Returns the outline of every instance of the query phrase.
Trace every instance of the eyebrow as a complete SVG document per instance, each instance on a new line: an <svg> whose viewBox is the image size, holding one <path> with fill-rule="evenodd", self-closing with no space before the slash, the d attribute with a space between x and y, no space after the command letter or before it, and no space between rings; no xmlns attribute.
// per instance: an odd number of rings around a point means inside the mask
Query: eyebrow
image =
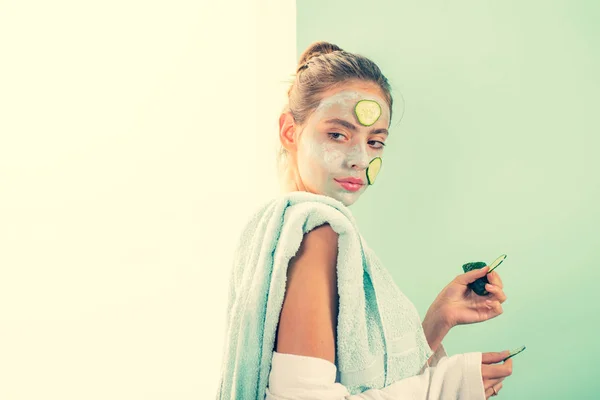
<svg viewBox="0 0 600 400"><path fill-rule="evenodd" d="M330 119L324 122L327 123L338 124L356 132L358 128L353 124L345 120L337 118L333 118L335 119ZM382 134L389 135L389 133L387 129L383 128L378 128L380 129L375 129L370 132L372 134Z"/></svg>

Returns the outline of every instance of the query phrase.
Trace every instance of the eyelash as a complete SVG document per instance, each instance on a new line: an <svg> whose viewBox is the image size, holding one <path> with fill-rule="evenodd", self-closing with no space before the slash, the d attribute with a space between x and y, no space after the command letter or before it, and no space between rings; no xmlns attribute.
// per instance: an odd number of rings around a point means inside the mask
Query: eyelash
<svg viewBox="0 0 600 400"><path fill-rule="evenodd" d="M379 143L383 146L381 147L376 147L375 149L379 150L384 148L386 146L383 142L375 140L370 141L368 142L374 142ZM344 137L344 135L340 133L334 132L329 133L329 135L332 139L337 141L338 140L334 138L333 135L339 135L343 137Z"/></svg>

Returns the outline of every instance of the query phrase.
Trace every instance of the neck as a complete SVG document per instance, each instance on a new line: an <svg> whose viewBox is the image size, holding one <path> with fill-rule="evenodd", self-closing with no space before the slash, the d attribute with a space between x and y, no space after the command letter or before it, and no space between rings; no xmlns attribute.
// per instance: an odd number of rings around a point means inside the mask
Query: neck
<svg viewBox="0 0 600 400"><path fill-rule="evenodd" d="M287 193L299 191L307 191L302 182L299 175L295 169L288 167L282 177L281 182L281 190L283 193Z"/></svg>

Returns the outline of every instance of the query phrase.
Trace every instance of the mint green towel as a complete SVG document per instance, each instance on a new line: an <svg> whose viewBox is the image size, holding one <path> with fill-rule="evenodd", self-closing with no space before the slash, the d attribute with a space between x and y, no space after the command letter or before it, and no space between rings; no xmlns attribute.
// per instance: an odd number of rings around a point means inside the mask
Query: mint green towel
<svg viewBox="0 0 600 400"><path fill-rule="evenodd" d="M243 230L235 256L229 287L225 343L218 399L264 399L272 360L275 336L285 293L288 263L298 250L305 233L322 224L329 223L339 236L337 274L339 302L336 351L337 381L346 386L352 395L373 388L382 388L398 380L419 374L432 353L425 338L417 310L398 288L387 271L366 244L349 209L340 202L330 197L306 192L292 192L271 200L256 212Z"/></svg>

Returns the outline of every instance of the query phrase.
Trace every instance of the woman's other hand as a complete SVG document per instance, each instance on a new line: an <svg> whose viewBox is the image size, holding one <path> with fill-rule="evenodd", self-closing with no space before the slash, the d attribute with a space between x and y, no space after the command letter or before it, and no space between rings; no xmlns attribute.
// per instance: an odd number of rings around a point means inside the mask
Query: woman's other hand
<svg viewBox="0 0 600 400"><path fill-rule="evenodd" d="M501 352L494 352L482 353L482 363L481 370L482 378L486 399L489 399L489 397L497 395L503 385L503 380L508 376L512 374L512 359L507 360L501 364L497 364L509 356L509 350Z"/></svg>
<svg viewBox="0 0 600 400"><path fill-rule="evenodd" d="M489 266L480 269L476 269L459 275L448 284L439 294L432 305L431 309L441 318L451 327L458 325L475 323L488 320L502 314L503 309L501 304L505 302L507 298L503 290L503 284L501 279L496 271L487 274ZM490 284L486 284L485 288L489 293L483 296L478 295L470 289L467 285L481 277L486 276Z"/></svg>

